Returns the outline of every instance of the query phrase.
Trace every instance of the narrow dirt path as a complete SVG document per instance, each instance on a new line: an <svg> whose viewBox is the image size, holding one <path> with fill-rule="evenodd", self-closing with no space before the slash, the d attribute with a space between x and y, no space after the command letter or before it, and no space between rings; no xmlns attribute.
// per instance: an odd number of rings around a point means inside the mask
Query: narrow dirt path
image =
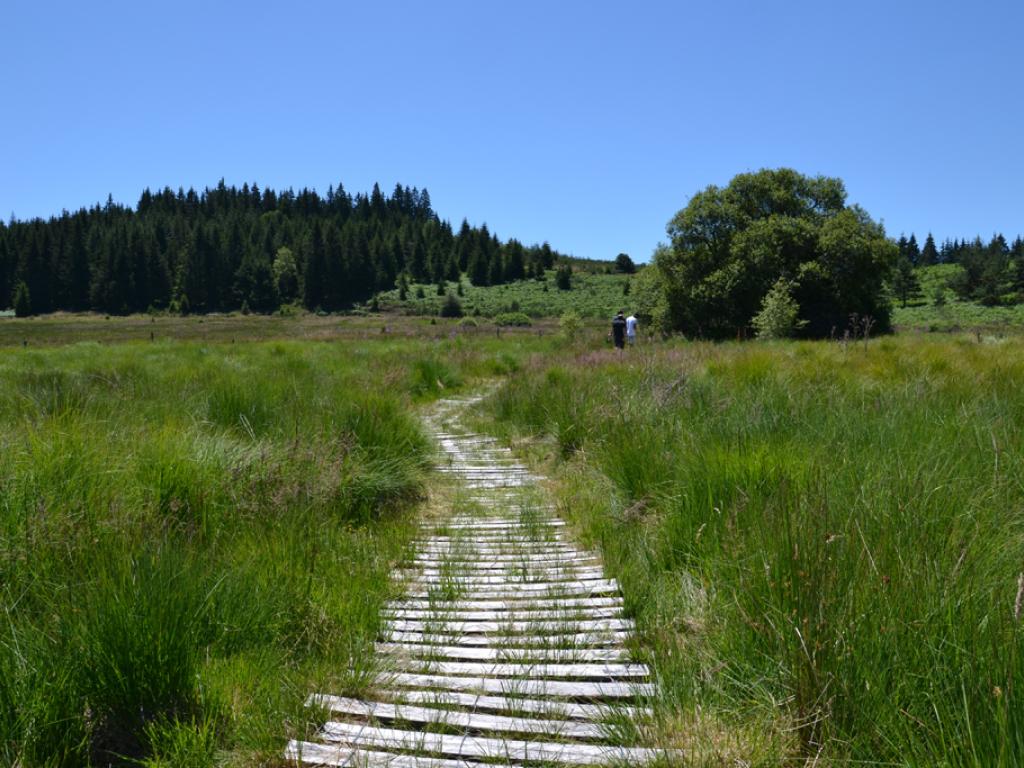
<svg viewBox="0 0 1024 768"><path fill-rule="evenodd" d="M285 756L301 764L406 768L465 768L476 765L638 765L670 757L665 752L633 745L638 726L649 715L645 702L655 691L646 665L632 662L625 643L633 623L623 615L618 583L604 577L599 559L571 543L533 476L493 439L462 429L460 415L474 399L442 400L426 419L443 452L439 468L460 487L449 519L425 527L405 568L407 589L402 599L387 606L389 621L377 647L384 663L371 701L315 693L309 702L330 711L334 718L323 726L317 742L290 742Z"/></svg>

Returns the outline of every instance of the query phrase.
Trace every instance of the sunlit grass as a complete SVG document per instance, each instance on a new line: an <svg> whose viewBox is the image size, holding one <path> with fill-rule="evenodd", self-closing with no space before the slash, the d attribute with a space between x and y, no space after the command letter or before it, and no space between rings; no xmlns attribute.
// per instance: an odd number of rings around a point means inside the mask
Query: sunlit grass
<svg viewBox="0 0 1024 768"><path fill-rule="evenodd" d="M411 536L433 448L419 423L412 404L454 389L463 381L507 370L532 349L515 342L385 338L337 345L283 341L214 344L161 342L108 346L90 342L40 349L32 345L0 353L0 763L23 766L84 766L139 758L154 766L250 765L278 759L287 737L305 737L311 717L302 704L312 690L357 696L374 685L378 672L373 647L381 627L380 607L398 593L391 577Z"/></svg>
<svg viewBox="0 0 1024 768"><path fill-rule="evenodd" d="M529 454L557 465L560 512L589 544L599 545L611 574L620 579L641 633L635 650L654 667L661 685L657 720L699 733L760 733L767 722L777 731L750 742L747 759L779 760L801 756L932 765L1016 765L1024 758L1021 645L1024 635L1014 603L1024 559L1024 458L1024 342L980 343L974 338L917 339L886 338L869 344L669 344L621 356L597 352L558 362L537 361L494 396L488 408L514 435L550 436Z"/></svg>

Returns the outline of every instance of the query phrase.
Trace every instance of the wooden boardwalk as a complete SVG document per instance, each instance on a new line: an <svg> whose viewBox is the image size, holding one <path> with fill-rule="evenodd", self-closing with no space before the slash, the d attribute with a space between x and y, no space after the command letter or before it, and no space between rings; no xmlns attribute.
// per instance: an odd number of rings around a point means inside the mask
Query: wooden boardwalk
<svg viewBox="0 0 1024 768"><path fill-rule="evenodd" d="M460 484L466 504L448 519L423 530L410 557L399 572L408 586L403 597L386 607L386 623L377 646L385 670L377 678L372 699L352 699L319 692L307 702L331 714L314 742L290 741L285 758L302 765L408 768L468 768L485 765L629 765L673 763L683 755L623 741L622 733L638 733L650 712L646 702L656 691L647 667L631 659L626 642L634 625L623 613L617 582L605 578L598 556L576 547L543 497L535 477L492 438L462 430L459 416L472 400L443 400L427 420L443 452L438 469Z"/></svg>

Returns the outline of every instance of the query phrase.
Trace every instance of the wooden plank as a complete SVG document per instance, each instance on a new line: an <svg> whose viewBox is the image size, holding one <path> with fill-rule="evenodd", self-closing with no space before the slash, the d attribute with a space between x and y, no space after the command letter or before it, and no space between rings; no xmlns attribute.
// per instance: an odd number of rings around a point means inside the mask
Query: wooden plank
<svg viewBox="0 0 1024 768"><path fill-rule="evenodd" d="M525 633L548 634L572 632L592 632L626 630L631 630L635 627L632 619L616 618L606 619L554 621L548 620L531 621L527 620L499 621L451 621L440 619L436 621L428 621L397 619L385 619L385 623L389 630L403 632L442 632L460 634L496 634Z"/></svg>
<svg viewBox="0 0 1024 768"><path fill-rule="evenodd" d="M389 618L429 620L486 621L506 621L516 618L527 620L567 620L613 618L619 617L623 614L621 607L593 607L583 606L547 609L514 609L510 611L478 610L458 610L437 606L425 609L385 609L384 615Z"/></svg>
<svg viewBox="0 0 1024 768"><path fill-rule="evenodd" d="M447 759L382 752L335 744L321 744L295 740L290 740L283 756L287 761L302 765L336 766L348 768L485 768L491 764L455 759ZM506 763L505 765L521 765L517 763Z"/></svg>
<svg viewBox="0 0 1024 768"><path fill-rule="evenodd" d="M398 573L420 583L456 580L468 586L480 585L487 586L517 586L525 582L532 583L557 583L587 579L599 579L604 576L603 568L591 566L567 565L563 567L531 568L524 569L513 566L497 569L461 569L454 566L447 568L419 567L399 568Z"/></svg>
<svg viewBox="0 0 1024 768"><path fill-rule="evenodd" d="M555 696L590 699L613 698L631 698L654 695L654 687L651 683L597 682L587 682L552 680L532 680L500 678L449 676L395 672L397 673L382 673L377 679L379 684L421 688L443 688L456 691L479 691L504 695Z"/></svg>
<svg viewBox="0 0 1024 768"><path fill-rule="evenodd" d="M435 571L443 567L461 569L468 573L505 570L528 567L534 570L562 570L570 568L591 569L601 569L595 558L550 558L536 559L523 557L500 560L493 560L482 553L475 555L475 559L462 560L440 556L430 556L424 555L402 564L402 570L420 571L422 570Z"/></svg>
<svg viewBox="0 0 1024 768"><path fill-rule="evenodd" d="M379 643L375 646L379 652L387 654L450 659L515 663L544 662L602 662L625 661L630 657L625 648L524 648L497 646L426 645L407 643Z"/></svg>
<svg viewBox="0 0 1024 768"><path fill-rule="evenodd" d="M438 661L395 657L390 660L396 670L407 672L414 672L422 674L483 676L492 677L508 677L524 679L593 679L648 678L650 673L646 665L631 663L521 663L454 661Z"/></svg>
<svg viewBox="0 0 1024 768"><path fill-rule="evenodd" d="M576 719L588 721L602 721L614 717L627 717L633 719L652 716L649 708L631 706L618 701L601 704L587 704L555 699L512 698L441 690L395 689L378 689L381 694L398 701L433 704L439 706L460 706L477 711L489 711L499 713L528 713L563 719Z"/></svg>
<svg viewBox="0 0 1024 768"><path fill-rule="evenodd" d="M441 610L449 609L456 610L492 610L505 611L585 606L590 607L623 607L623 600L619 597L540 598L534 597L526 599L486 600L468 600L462 599L455 601L433 600L426 598L407 598L397 601L391 601L384 606L388 609L425 609L433 606Z"/></svg>
<svg viewBox="0 0 1024 768"><path fill-rule="evenodd" d="M565 527L565 522L558 520L542 520L544 521L528 522L517 521L509 523L491 523L487 522L461 523L454 523L448 522L438 523L436 527L440 529L483 531L495 530L505 532L525 532L530 533L535 530L546 528L560 528Z"/></svg>
<svg viewBox="0 0 1024 768"><path fill-rule="evenodd" d="M525 594L553 597L619 593L618 583L613 579L594 579L574 582L561 582L554 584L532 584L528 583L518 584L514 588L504 587L486 587L463 584L460 595L462 599L478 599L522 598ZM431 589L437 589L437 582L419 585L412 584L407 592L408 596L428 596Z"/></svg>
<svg viewBox="0 0 1024 768"><path fill-rule="evenodd" d="M448 536L435 536L429 539L435 544L448 544L465 545L471 543L475 545L483 544L493 546L504 544L528 544L538 546L555 543L560 544L567 544L560 534L556 532L542 539L532 536L522 536L518 534L504 534L500 536L484 536L476 535L459 539Z"/></svg>
<svg viewBox="0 0 1024 768"><path fill-rule="evenodd" d="M556 554L572 554L597 557L595 553L578 548L565 541L541 541L527 540L518 544L506 542L483 542L469 538L455 541L418 540L412 544L415 551L426 553L449 553L454 552L493 553L497 555L517 556L551 553Z"/></svg>
<svg viewBox="0 0 1024 768"><path fill-rule="evenodd" d="M380 720L397 720L413 724L441 724L478 731L492 731L508 733L554 735L571 738L592 739L606 738L609 731L598 724L575 721L517 717L420 706L413 704L399 704L334 697L327 704L327 708L334 713L352 715Z"/></svg>
<svg viewBox="0 0 1024 768"><path fill-rule="evenodd" d="M582 564L591 564L599 562L597 556L579 553L526 554L498 555L478 552L471 555L467 555L465 559L451 556L447 553L434 553L424 552L413 556L413 562L424 565L459 564L499 567L510 565L544 566Z"/></svg>
<svg viewBox="0 0 1024 768"><path fill-rule="evenodd" d="M322 735L325 740L342 742L356 746L427 751L453 757L517 760L521 761L550 762L573 765L611 765L617 763L636 765L665 757L665 751L645 748L597 745L571 742L566 743L500 739L472 736L443 734L387 728L375 728L362 724L342 722L328 722L323 726Z"/></svg>
<svg viewBox="0 0 1024 768"><path fill-rule="evenodd" d="M382 633L382 639L389 642L418 643L429 645L459 645L470 646L541 647L555 648L575 647L620 646L628 640L630 635L625 631L585 632L575 632L541 635L533 637L521 635L503 638L492 635L470 635L455 633L431 632L427 633L406 631L387 630Z"/></svg>

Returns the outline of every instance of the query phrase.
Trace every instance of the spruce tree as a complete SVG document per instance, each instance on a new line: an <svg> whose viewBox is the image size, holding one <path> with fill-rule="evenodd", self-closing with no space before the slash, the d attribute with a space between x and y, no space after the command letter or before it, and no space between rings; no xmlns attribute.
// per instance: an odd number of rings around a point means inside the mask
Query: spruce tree
<svg viewBox="0 0 1024 768"><path fill-rule="evenodd" d="M892 282L893 292L900 301L902 307L907 307L908 300L922 296L920 283L910 258L905 255L898 259Z"/></svg>
<svg viewBox="0 0 1024 768"><path fill-rule="evenodd" d="M16 317L29 317L32 313L32 306L29 288L24 281L20 281L15 285L12 297L12 302Z"/></svg>
<svg viewBox="0 0 1024 768"><path fill-rule="evenodd" d="M929 231L924 245L921 251L919 263L926 266L933 265L939 263L939 257L932 234Z"/></svg>

